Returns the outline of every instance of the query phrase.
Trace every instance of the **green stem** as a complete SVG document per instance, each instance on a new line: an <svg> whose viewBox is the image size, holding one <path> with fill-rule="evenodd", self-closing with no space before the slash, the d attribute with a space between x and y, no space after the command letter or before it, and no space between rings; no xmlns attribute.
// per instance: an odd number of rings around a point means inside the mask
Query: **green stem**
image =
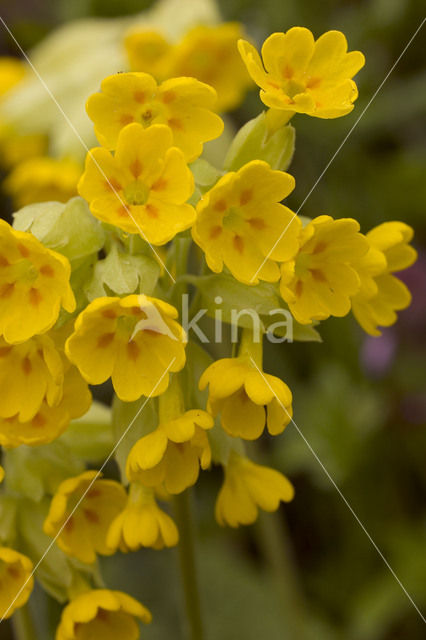
<svg viewBox="0 0 426 640"><path fill-rule="evenodd" d="M179 547L179 555L183 589L184 590L187 618L189 629L189 638L192 640L204 640L203 628L201 612L201 606L196 572L195 551L194 546L195 540L192 516L191 497L189 490L175 497L174 502L175 510L175 514L180 536Z"/></svg>
<svg viewBox="0 0 426 640"><path fill-rule="evenodd" d="M15 640L37 640L37 634L28 605L25 605L15 611L12 617L12 624Z"/></svg>

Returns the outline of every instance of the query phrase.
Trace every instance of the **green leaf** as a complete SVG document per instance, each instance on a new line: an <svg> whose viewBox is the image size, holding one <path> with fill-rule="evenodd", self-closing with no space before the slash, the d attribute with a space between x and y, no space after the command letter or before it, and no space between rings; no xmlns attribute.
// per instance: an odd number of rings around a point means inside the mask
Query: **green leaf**
<svg viewBox="0 0 426 640"><path fill-rule="evenodd" d="M112 426L112 422L111 409L94 400L88 412L80 418L71 422L64 434L57 441L64 443L71 452L78 457L91 462L95 462L105 459L112 450L114 445Z"/></svg>

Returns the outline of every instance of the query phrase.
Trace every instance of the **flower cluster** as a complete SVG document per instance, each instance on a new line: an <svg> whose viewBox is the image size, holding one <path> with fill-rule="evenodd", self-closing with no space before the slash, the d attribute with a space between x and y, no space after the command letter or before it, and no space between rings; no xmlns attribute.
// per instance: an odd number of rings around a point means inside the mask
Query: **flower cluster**
<svg viewBox="0 0 426 640"><path fill-rule="evenodd" d="M239 25L227 24L214 27L197 27L175 45L153 31L133 31L125 41L133 71L106 77L86 105L100 145L88 152L85 168L78 181L78 196L62 206L59 202L33 203L39 199L71 199L81 170L66 160L44 163L36 158L10 175L5 185L24 208L15 214L14 227L0 220L0 438L5 460L4 497L14 502L18 485L26 497L21 520L25 522L25 503L37 512L41 539L52 547L64 572L48 573L41 546L21 544L31 558L9 546L16 541L12 533L0 549L0 610L4 618L26 602L33 586L32 565L42 558L39 580L66 604L56 635L57 640L79 640L96 637L137 639L139 621L150 623L151 612L127 594L100 588L98 556L175 546L179 543L182 496L213 463L223 468L224 481L216 499L216 522L233 527L254 523L260 510L271 512L295 496L291 482L280 472L251 460L248 453L266 432L273 442L293 420L292 392L283 380L264 371L263 338L237 317L238 350L206 352L197 337L186 331L178 310L184 295L191 297L191 319L195 318L202 300L218 287L236 306L241 299L261 300L276 300L296 324L312 329L331 316L344 317L352 311L359 324L372 336L396 321L396 312L411 303L408 289L394 274L411 265L417 254L409 244L414 232L403 222L386 222L364 235L355 219L322 215L303 220L281 202L295 190L295 179L287 171L293 153L294 129L288 122L296 113L331 119L349 113L358 94L353 77L365 62L360 52L348 52L344 35L331 30L316 40L308 29L296 28L269 36L262 48L263 64L254 47L240 38ZM235 137L222 167L214 167L201 157L203 145L221 135L224 124L215 111L235 107L248 84L245 67L261 89L261 99L270 110L247 124ZM93 402L88 386L110 382L114 394L112 411ZM105 477L93 467L114 454L120 476ZM73 439L73 427L98 426L88 446ZM105 453L105 439L114 435L115 447ZM21 480L20 473L35 473L36 482ZM27 450L36 451L28 465Z"/></svg>

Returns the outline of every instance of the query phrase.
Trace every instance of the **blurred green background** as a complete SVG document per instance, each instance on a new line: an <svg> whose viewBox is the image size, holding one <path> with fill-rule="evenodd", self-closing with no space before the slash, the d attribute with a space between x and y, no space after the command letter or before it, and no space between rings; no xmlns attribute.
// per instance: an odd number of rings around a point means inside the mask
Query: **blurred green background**
<svg viewBox="0 0 426 640"><path fill-rule="evenodd" d="M412 307L401 314L398 324L376 339L366 337L351 318L328 320L321 328L323 343L298 343L267 347L264 370L282 377L294 391L296 423L419 608L426 610L426 514L425 510L426 468L425 324L426 258L424 252L426 228L426 78L424 26L300 212L308 217L326 213L336 217L354 216L366 231L382 221L399 219L413 226L420 260L402 275L414 295ZM218 470L203 474L196 490L198 520L200 572L208 640L305 640L420 640L425 637L425 624L299 433L291 424L281 437L263 441L262 458L289 476L296 487L296 498L275 517L267 515L256 526L235 531L220 529L214 522L213 507L221 476ZM220 0L223 19L241 21L252 38L260 43L269 33L296 25L309 27L317 38L325 30L340 29L347 35L350 49L363 50L367 64L357 77L360 95L353 113L336 121L296 117L297 143L291 171L298 185L287 204L297 209L419 25L425 12L422 0ZM155 621L141 636L149 640L185 637L180 625L181 594L174 551L143 551L138 554L107 559L103 564L108 585L134 594L153 610ZM82 16L115 16L136 13L153 2L132 0L58 0L54 2L17 0L13 5L2 1L0 12L26 51L60 23ZM238 127L262 108L255 90L231 116ZM31 605L42 621L57 619L59 608L36 593ZM16 47L0 27L1 54L17 55ZM9 217L11 204L2 198L2 216ZM5 624L1 639L12 638ZM44 640L49 632L39 631Z"/></svg>

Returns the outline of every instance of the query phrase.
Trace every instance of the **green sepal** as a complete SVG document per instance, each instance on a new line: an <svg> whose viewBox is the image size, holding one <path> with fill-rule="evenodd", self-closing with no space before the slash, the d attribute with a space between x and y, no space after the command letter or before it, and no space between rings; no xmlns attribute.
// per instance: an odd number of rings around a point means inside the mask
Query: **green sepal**
<svg viewBox="0 0 426 640"><path fill-rule="evenodd" d="M6 493L2 493L0 496L0 546L14 546L16 538L17 530L16 523L18 503L16 497Z"/></svg>
<svg viewBox="0 0 426 640"><path fill-rule="evenodd" d="M147 295L151 294L157 283L160 273L160 266L155 259L146 255L130 255L121 251L117 244L113 244L110 251L105 259L100 261L95 265L92 277L85 289L89 301L107 295L111 292L120 295L128 295L139 291Z"/></svg>
<svg viewBox="0 0 426 640"><path fill-rule="evenodd" d="M89 462L97 462L105 459L113 449L114 443L112 427L112 422L111 409L97 401L93 401L92 405L86 414L80 418L72 421L65 432L61 435L58 441L64 444L72 454Z"/></svg>
<svg viewBox="0 0 426 640"><path fill-rule="evenodd" d="M189 165L190 168L194 176L194 180L196 185L200 191L205 191L213 186L224 173L220 171L203 158L200 158Z"/></svg>
<svg viewBox="0 0 426 640"><path fill-rule="evenodd" d="M116 446L114 455L120 471L121 480L124 485L128 484L127 476L125 471L127 458L130 451L134 444L141 438L154 430L158 424L158 416L155 404L155 400L143 397L135 402L124 402L114 395L112 410L112 415L113 435Z"/></svg>
<svg viewBox="0 0 426 640"><path fill-rule="evenodd" d="M99 251L105 243L105 232L100 222L92 216L86 201L79 197L74 197L65 204L56 202L35 203L27 206L13 214L14 220L13 226L16 230L29 231L46 246L64 255L73 263L73 267L83 259Z"/></svg>
<svg viewBox="0 0 426 640"><path fill-rule="evenodd" d="M262 160L268 162L272 169L285 171L291 163L295 147L295 129L290 125L281 126L276 132L271 132L266 112L262 112L260 115L246 123L237 133L227 153L224 164L225 169L229 171L237 171L245 164L253 160Z"/></svg>

